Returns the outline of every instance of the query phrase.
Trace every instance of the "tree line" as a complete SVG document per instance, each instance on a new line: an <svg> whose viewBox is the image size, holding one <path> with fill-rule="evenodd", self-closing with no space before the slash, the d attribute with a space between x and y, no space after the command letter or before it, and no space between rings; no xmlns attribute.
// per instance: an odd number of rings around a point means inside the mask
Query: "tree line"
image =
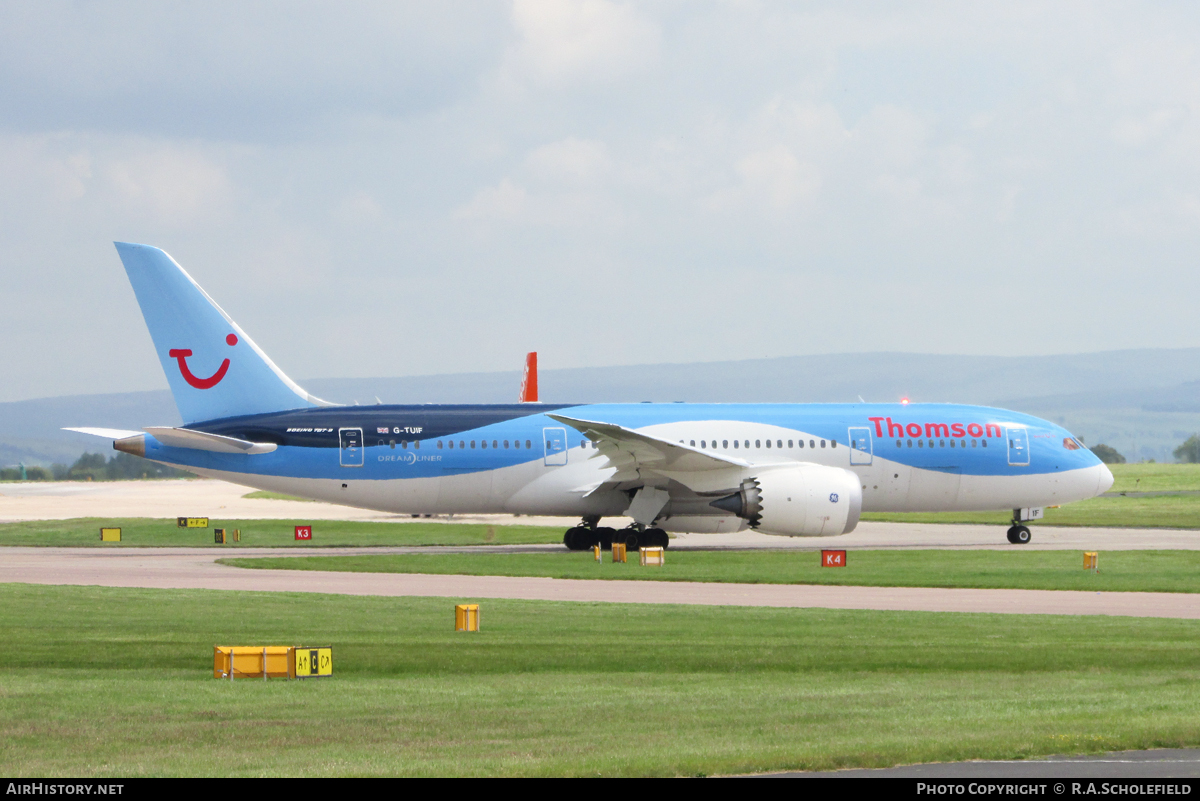
<svg viewBox="0 0 1200 801"><path fill-rule="evenodd" d="M101 454L85 453L71 465L54 463L49 468L35 465L0 468L0 480L61 481L108 481L153 478L180 478L195 477L192 473L156 463L124 452L118 453L107 459Z"/></svg>
<svg viewBox="0 0 1200 801"><path fill-rule="evenodd" d="M1193 434L1172 452L1177 463L1200 463L1200 434ZM1106 464L1125 464L1127 459L1114 448L1104 444L1099 444L1091 448L1092 452Z"/></svg>

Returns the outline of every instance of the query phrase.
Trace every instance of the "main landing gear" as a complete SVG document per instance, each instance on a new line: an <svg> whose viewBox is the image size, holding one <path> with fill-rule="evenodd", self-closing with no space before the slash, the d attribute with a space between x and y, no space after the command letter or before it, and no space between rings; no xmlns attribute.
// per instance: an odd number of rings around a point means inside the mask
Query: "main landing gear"
<svg viewBox="0 0 1200 801"><path fill-rule="evenodd" d="M652 527L643 527L634 525L622 530L598 526L599 517L585 517L578 526L569 529L564 533L563 543L569 549L575 551L588 550L597 545L604 549L609 549L614 542L624 543L628 549L633 550L639 547L669 547L669 537L663 529Z"/></svg>
<svg viewBox="0 0 1200 801"><path fill-rule="evenodd" d="M1031 538L1031 532L1029 528L1018 521L1014 521L1014 524L1007 530L1007 538L1010 543L1015 544L1026 544L1030 542Z"/></svg>

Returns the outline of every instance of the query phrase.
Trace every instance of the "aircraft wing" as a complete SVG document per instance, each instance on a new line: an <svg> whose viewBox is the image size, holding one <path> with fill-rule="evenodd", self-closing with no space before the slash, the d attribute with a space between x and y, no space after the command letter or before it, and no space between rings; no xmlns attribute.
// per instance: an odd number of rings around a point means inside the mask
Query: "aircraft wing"
<svg viewBox="0 0 1200 801"><path fill-rule="evenodd" d="M573 428L597 444L598 454L607 458L609 466L617 468L617 472L609 481L633 480L639 477L639 470L646 469L657 472L688 473L723 470L733 467L749 467L748 463L741 459L715 453L632 430L616 424L582 420L556 414L547 414L550 418Z"/></svg>

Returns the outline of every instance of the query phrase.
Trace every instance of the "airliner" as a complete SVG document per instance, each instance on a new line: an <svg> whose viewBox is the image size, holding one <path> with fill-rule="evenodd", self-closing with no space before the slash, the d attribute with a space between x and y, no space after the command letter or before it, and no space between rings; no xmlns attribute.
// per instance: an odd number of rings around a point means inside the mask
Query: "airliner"
<svg viewBox="0 0 1200 801"><path fill-rule="evenodd" d="M781 536L836 536L854 530L862 512L1013 511L1007 540L1020 545L1032 539L1027 522L1041 518L1043 508L1099 496L1114 483L1109 469L1070 432L1045 420L999 408L935 403L762 404L630 403L537 403L536 359L531 353L519 402L495 405L338 405L316 398L292 381L166 252L153 246L117 242L116 248L135 293L184 425L145 427L141 432L92 427L68 429L112 439L114 449L241 485L354 507L410 515L490 513L579 517L562 540L573 551L621 541L628 546L668 546L668 532L716 533L749 530ZM621 530L600 525L605 517L628 517L634 522Z"/></svg>

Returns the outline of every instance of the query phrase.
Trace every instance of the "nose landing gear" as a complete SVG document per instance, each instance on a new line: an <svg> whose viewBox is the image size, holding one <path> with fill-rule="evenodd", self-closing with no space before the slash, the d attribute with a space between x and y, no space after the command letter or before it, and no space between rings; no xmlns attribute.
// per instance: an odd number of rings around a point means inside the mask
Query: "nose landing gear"
<svg viewBox="0 0 1200 801"><path fill-rule="evenodd" d="M1015 544L1026 544L1030 542L1031 538L1031 532L1029 528L1022 524L1015 521L1013 525L1007 530L1007 538L1010 543Z"/></svg>

